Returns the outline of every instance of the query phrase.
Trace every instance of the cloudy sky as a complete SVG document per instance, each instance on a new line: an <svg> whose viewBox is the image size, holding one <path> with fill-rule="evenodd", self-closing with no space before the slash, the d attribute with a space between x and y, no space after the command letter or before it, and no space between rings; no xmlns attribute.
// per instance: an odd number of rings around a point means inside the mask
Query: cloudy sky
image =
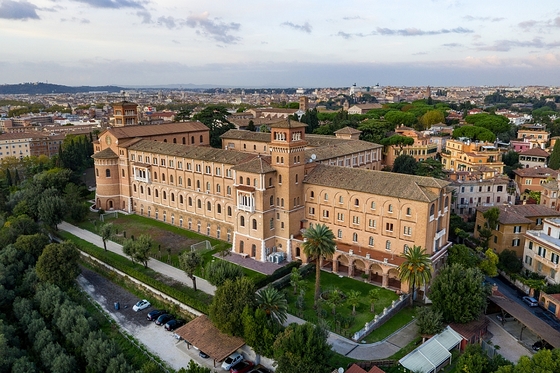
<svg viewBox="0 0 560 373"><path fill-rule="evenodd" d="M560 85L560 2L556 0L382 0L347 1L315 0L284 1L242 0L0 0L0 84L38 81L72 85L125 85L214 84L228 86L288 86L319 87L381 84L390 85Z"/></svg>

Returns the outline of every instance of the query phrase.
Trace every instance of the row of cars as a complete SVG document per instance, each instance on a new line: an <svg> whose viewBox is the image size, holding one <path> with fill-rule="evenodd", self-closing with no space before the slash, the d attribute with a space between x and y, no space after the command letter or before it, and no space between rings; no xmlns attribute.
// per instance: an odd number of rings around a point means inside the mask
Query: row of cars
<svg viewBox="0 0 560 373"><path fill-rule="evenodd" d="M164 328L169 331L173 331L186 323L186 321L181 319L176 319L173 315L169 314L166 310L153 310L147 314L147 320L151 321L155 321L155 324L159 326L164 325ZM144 299L139 301L132 307L135 312L146 309L151 306L150 302Z"/></svg>

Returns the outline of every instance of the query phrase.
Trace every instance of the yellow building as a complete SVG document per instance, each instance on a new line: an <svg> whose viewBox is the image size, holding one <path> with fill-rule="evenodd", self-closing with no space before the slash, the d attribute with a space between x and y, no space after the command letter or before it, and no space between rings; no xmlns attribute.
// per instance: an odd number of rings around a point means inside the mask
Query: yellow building
<svg viewBox="0 0 560 373"><path fill-rule="evenodd" d="M441 153L443 169L454 171L476 171L481 167L493 169L499 174L503 174L503 169L504 165L501 159L501 153L492 143L482 142L474 142L469 140L451 139L446 141L446 149Z"/></svg>
<svg viewBox="0 0 560 373"><path fill-rule="evenodd" d="M395 130L395 134L409 137L413 139L415 144L403 146L395 145L387 146L384 156L385 156L384 162L386 166L392 167L396 158L400 155L410 155L417 161L422 161L435 158L438 150L438 144L430 142L430 136L427 136L411 128L402 125Z"/></svg>
<svg viewBox="0 0 560 373"><path fill-rule="evenodd" d="M347 152L343 162L324 162L321 150L331 146L325 136L319 139L308 157L310 145L305 130L306 125L298 122L283 121L273 125L267 142L234 140L231 133L223 138L226 149L184 145L180 142L165 142L138 138L119 141L104 141L102 134L94 155L97 186L96 201L98 206L122 210L149 217L230 242L235 253L261 261L270 261L280 258L307 261L302 249L302 232L313 224L326 223L337 236L337 247L333 261L324 264L335 272L351 276L364 273L382 285L401 289L397 274L402 252L415 245L423 246L431 257L436 269L444 262L448 245L448 231L451 197L447 182L433 178L389 173L359 168L360 152L364 151L364 167L372 153L380 150L380 146L372 143L368 149L360 140L345 140L344 144L331 140ZM319 147L319 140L326 144ZM336 157L343 159L340 152Z"/></svg>
<svg viewBox="0 0 560 373"><path fill-rule="evenodd" d="M543 129L542 130L542 126L535 128L521 128L518 130L517 137L518 139L531 143L530 148L536 148L545 149L550 137L550 133Z"/></svg>
<svg viewBox="0 0 560 373"><path fill-rule="evenodd" d="M532 230L525 233L525 241L523 256L523 264L526 269L544 276L546 281L550 284L560 284L560 238L560 218L544 219L543 230Z"/></svg>

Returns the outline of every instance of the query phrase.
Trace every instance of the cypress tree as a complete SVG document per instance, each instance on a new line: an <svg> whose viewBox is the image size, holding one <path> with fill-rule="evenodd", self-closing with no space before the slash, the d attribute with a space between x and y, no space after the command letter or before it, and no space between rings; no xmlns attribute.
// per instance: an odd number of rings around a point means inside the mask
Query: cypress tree
<svg viewBox="0 0 560 373"><path fill-rule="evenodd" d="M549 159L549 162L548 167L552 169L557 170L560 168L560 142L558 139L555 143L552 153Z"/></svg>
<svg viewBox="0 0 560 373"><path fill-rule="evenodd" d="M19 173L17 169L15 169L14 182L15 185L19 185L21 181L19 175Z"/></svg>
<svg viewBox="0 0 560 373"><path fill-rule="evenodd" d="M13 185L11 173L9 169L6 169L6 179L8 187L9 187Z"/></svg>

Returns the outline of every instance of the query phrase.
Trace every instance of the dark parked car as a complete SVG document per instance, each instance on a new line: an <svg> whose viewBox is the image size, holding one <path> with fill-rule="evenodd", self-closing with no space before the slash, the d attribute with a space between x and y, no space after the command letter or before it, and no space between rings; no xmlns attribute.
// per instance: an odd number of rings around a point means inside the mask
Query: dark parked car
<svg viewBox="0 0 560 373"><path fill-rule="evenodd" d="M532 347L534 351L538 351L542 349L553 349L553 347L545 341L543 340L539 341L538 341L533 344Z"/></svg>
<svg viewBox="0 0 560 373"><path fill-rule="evenodd" d="M232 366L234 367L230 368L230 373L247 373L252 369L254 365L252 362L248 361L242 361Z"/></svg>
<svg viewBox="0 0 560 373"><path fill-rule="evenodd" d="M164 326L166 330L171 331L172 331L178 328L186 323L185 320L178 319L174 319L167 322Z"/></svg>
<svg viewBox="0 0 560 373"><path fill-rule="evenodd" d="M170 314L163 314L158 317L155 323L157 324L155 325L163 325L170 321L174 319L174 316Z"/></svg>
<svg viewBox="0 0 560 373"><path fill-rule="evenodd" d="M199 356L205 359L209 357L209 355L208 355L202 351L199 351Z"/></svg>
<svg viewBox="0 0 560 373"><path fill-rule="evenodd" d="M153 310L147 314L147 320L151 321L155 321L158 317L168 312L164 310Z"/></svg>

